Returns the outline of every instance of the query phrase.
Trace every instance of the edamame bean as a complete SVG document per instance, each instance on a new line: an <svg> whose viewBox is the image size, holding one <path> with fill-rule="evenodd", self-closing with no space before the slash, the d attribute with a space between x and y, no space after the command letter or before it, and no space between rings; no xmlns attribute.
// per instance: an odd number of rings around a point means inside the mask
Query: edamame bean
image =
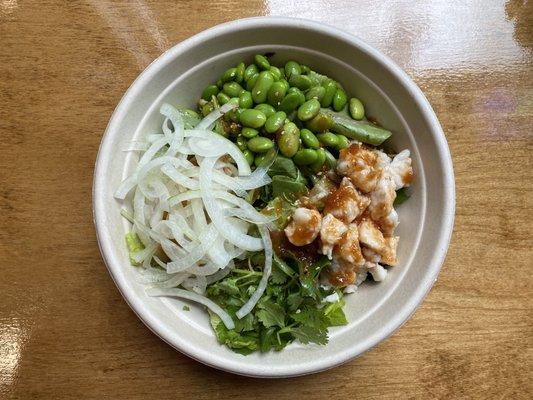
<svg viewBox="0 0 533 400"><path fill-rule="evenodd" d="M238 148L242 151L244 151L248 149L247 144L245 139L242 135L238 135L236 140L236 144Z"/></svg>
<svg viewBox="0 0 533 400"><path fill-rule="evenodd" d="M315 149L319 149L320 145L320 143L317 137L309 130L304 128L300 130L300 136L304 145L310 148Z"/></svg>
<svg viewBox="0 0 533 400"><path fill-rule="evenodd" d="M218 81L217 79L216 86L220 89L218 90L222 90L224 82L220 79Z"/></svg>
<svg viewBox="0 0 533 400"><path fill-rule="evenodd" d="M230 96L223 92L219 92L216 96L217 100L218 100L219 104L223 105L227 103L230 99Z"/></svg>
<svg viewBox="0 0 533 400"><path fill-rule="evenodd" d="M285 90L288 91L290 87L290 86L287 80L285 79L280 79L280 81L279 82L285 86Z"/></svg>
<svg viewBox="0 0 533 400"><path fill-rule="evenodd" d="M253 152L247 149L243 151L243 154L246 160L250 166L253 165L254 161L254 156Z"/></svg>
<svg viewBox="0 0 533 400"><path fill-rule="evenodd" d="M305 96L303 92L299 89L296 87L290 87L287 93L297 93L299 97L298 104L298 106L302 105L305 101Z"/></svg>
<svg viewBox="0 0 533 400"><path fill-rule="evenodd" d="M239 97L240 95L244 90L239 83L235 82L229 82L224 84L223 89L224 93L231 97Z"/></svg>
<svg viewBox="0 0 533 400"><path fill-rule="evenodd" d="M254 161L254 165L257 167L261 166L265 160L267 154L259 154L255 156Z"/></svg>
<svg viewBox="0 0 533 400"><path fill-rule="evenodd" d="M287 113L287 114L293 111L299 106L300 102L300 94L295 92L291 92L293 93L288 93L281 102L278 108L283 111Z"/></svg>
<svg viewBox="0 0 533 400"><path fill-rule="evenodd" d="M321 148L320 148L316 150L317 157L316 161L311 164L310 164L309 168L314 172L319 172L322 168L322 167L326 160L326 156L325 149Z"/></svg>
<svg viewBox="0 0 533 400"><path fill-rule="evenodd" d="M257 129L263 126L266 121L266 117L264 113L258 110L252 109L246 109L241 112L239 120L242 125L248 127L252 128Z"/></svg>
<svg viewBox="0 0 533 400"><path fill-rule="evenodd" d="M244 81L246 81L246 82L254 75L259 73L259 71L256 65L254 64L250 64L245 70L243 76Z"/></svg>
<svg viewBox="0 0 533 400"><path fill-rule="evenodd" d="M302 64L300 64L301 74L308 74L310 72L310 68L306 65Z"/></svg>
<svg viewBox="0 0 533 400"><path fill-rule="evenodd" d="M255 85L259 77L259 73L255 73L254 75L250 77L246 83L246 90L251 91Z"/></svg>
<svg viewBox="0 0 533 400"><path fill-rule="evenodd" d="M317 137L320 142L326 146L334 148L338 147L337 146L339 141L338 137L334 134L330 132L323 132L325 133L318 134Z"/></svg>
<svg viewBox="0 0 533 400"><path fill-rule="evenodd" d="M293 61L289 61L285 64L284 71L285 69L285 74L287 78L290 82L290 78L294 76L299 75L302 73L300 65L297 62Z"/></svg>
<svg viewBox="0 0 533 400"><path fill-rule="evenodd" d="M218 119L215 124L214 131L218 134L222 136L227 138L229 135L229 134L226 128L227 126L226 120L225 122L224 119Z"/></svg>
<svg viewBox="0 0 533 400"><path fill-rule="evenodd" d="M264 103L266 101L268 92L270 88L274 82L274 78L272 74L268 71L262 71L259 75L257 81L252 90L252 98L256 104Z"/></svg>
<svg viewBox="0 0 533 400"><path fill-rule="evenodd" d="M297 117L302 121L307 121L313 118L319 113L320 109L320 104L318 100L316 99L312 99L308 101L307 101L299 107Z"/></svg>
<svg viewBox="0 0 533 400"><path fill-rule="evenodd" d="M270 64L266 57L265 57L262 55L258 54L254 56L254 62L260 70L265 70L265 71L270 69Z"/></svg>
<svg viewBox="0 0 533 400"><path fill-rule="evenodd" d="M313 164L317 160L318 156L315 150L311 149L302 149L297 151L293 158L293 160L296 164L301 166Z"/></svg>
<svg viewBox="0 0 533 400"><path fill-rule="evenodd" d="M230 68L224 72L221 78L222 83L232 81L235 79L237 71L236 72L236 68Z"/></svg>
<svg viewBox="0 0 533 400"><path fill-rule="evenodd" d="M216 96L219 92L219 90L217 86L215 85L208 85L203 91L201 96L204 100L208 101L211 100L212 96Z"/></svg>
<svg viewBox="0 0 533 400"><path fill-rule="evenodd" d="M250 139L258 135L259 133L259 131L255 129L247 127L243 127L241 131L242 136L243 136L248 139Z"/></svg>
<svg viewBox="0 0 533 400"><path fill-rule="evenodd" d="M268 92L267 96L267 100L269 104L273 106L278 107L285 96L286 92L286 89L284 84L280 81L276 82L274 82Z"/></svg>
<svg viewBox="0 0 533 400"><path fill-rule="evenodd" d="M307 75L292 75L289 80L290 85L304 91L309 89L313 86L313 82L312 81Z"/></svg>
<svg viewBox="0 0 533 400"><path fill-rule="evenodd" d="M262 112L266 117L267 118L274 114L276 111L274 107L268 104L264 103L263 103L255 106L255 110L258 110Z"/></svg>
<svg viewBox="0 0 533 400"><path fill-rule="evenodd" d="M273 148L274 147L274 143L269 139L264 137L258 136L251 139L247 142L247 148L256 153L264 153Z"/></svg>
<svg viewBox="0 0 533 400"><path fill-rule="evenodd" d="M238 109L233 109L229 111L225 114L226 117L233 122L239 122L240 118L240 114L242 113L243 109L237 108ZM231 101L235 98L231 98L229 103L231 103ZM236 98L238 102L238 100L236 97L235 100Z"/></svg>
<svg viewBox="0 0 533 400"><path fill-rule="evenodd" d="M236 72L235 81L239 83L243 81L244 76L245 66L244 62L242 62L238 64L236 68Z"/></svg>
<svg viewBox="0 0 533 400"><path fill-rule="evenodd" d="M272 74L274 78L275 81L277 81L281 79L281 72L279 68L275 66L271 66L269 70Z"/></svg>
<svg viewBox="0 0 533 400"><path fill-rule="evenodd" d="M340 88L338 88L335 93L333 97L333 110L338 111L342 110L347 103L347 96L344 90Z"/></svg>
<svg viewBox="0 0 533 400"><path fill-rule="evenodd" d="M338 141L338 143L336 147L337 150L341 150L348 147L349 145L349 140L346 136L338 134L337 136L336 134Z"/></svg>
<svg viewBox="0 0 533 400"><path fill-rule="evenodd" d="M305 95L306 100L316 99L320 102L324 95L326 90L324 87L320 86L315 86L308 90L306 94Z"/></svg>
<svg viewBox="0 0 533 400"><path fill-rule="evenodd" d="M264 128L267 133L273 133L279 130L282 126L283 125L286 118L286 113L282 111L278 111L267 118Z"/></svg>
<svg viewBox="0 0 533 400"><path fill-rule="evenodd" d="M280 151L284 156L289 158L293 157L298 150L300 142L300 134L299 130L295 124L291 122L286 123L281 131L278 131L277 139L277 143Z"/></svg>
<svg viewBox="0 0 533 400"><path fill-rule="evenodd" d="M201 107L201 112L203 116L205 116L212 112L214 109L215 108L212 102L208 102Z"/></svg>
<svg viewBox="0 0 533 400"><path fill-rule="evenodd" d="M356 120L360 120L363 119L364 115L364 107L362 103L359 99L355 98L351 98L349 102L349 111L352 118Z"/></svg>
<svg viewBox="0 0 533 400"><path fill-rule="evenodd" d="M248 109L252 107L253 105L253 101L252 97L251 92L247 91L242 91L239 97L239 107L244 109Z"/></svg>
<svg viewBox="0 0 533 400"><path fill-rule="evenodd" d="M323 86L325 90L324 94L321 100L320 100L322 108L323 107L328 107L331 105L332 101L337 89L337 85L334 80L328 79L323 85Z"/></svg>
<svg viewBox="0 0 533 400"><path fill-rule="evenodd" d="M332 117L329 113L323 112L319 112L314 118L306 122L306 127L314 133L319 133L324 132L328 130L332 127L333 123Z"/></svg>

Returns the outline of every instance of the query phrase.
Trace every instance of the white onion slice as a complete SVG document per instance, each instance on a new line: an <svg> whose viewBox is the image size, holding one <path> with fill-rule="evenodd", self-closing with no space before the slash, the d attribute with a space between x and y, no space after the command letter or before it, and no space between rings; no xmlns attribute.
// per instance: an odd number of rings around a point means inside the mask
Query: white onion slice
<svg viewBox="0 0 533 400"><path fill-rule="evenodd" d="M196 127L196 129L208 129L214 122L220 118L226 113L238 107L237 105L227 103L218 108L214 110L205 117L200 122Z"/></svg>
<svg viewBox="0 0 533 400"><path fill-rule="evenodd" d="M205 306L218 316L220 317L226 328L231 329L235 327L234 323L232 319L222 308L212 301L206 297L198 294L191 291L176 288L166 289L157 289L149 289L145 292L150 296L155 297L175 297L193 301L201 304Z"/></svg>
<svg viewBox="0 0 533 400"><path fill-rule="evenodd" d="M184 271L195 264L202 259L218 236L218 233L214 226L210 225L207 228L200 237L200 242L184 256L177 260L171 262L167 264L167 273L175 273Z"/></svg>

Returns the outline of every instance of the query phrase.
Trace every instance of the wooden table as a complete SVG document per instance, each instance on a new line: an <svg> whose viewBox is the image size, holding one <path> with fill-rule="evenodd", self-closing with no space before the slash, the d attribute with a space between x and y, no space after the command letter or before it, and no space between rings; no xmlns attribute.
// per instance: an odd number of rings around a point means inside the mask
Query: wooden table
<svg viewBox="0 0 533 400"><path fill-rule="evenodd" d="M0 0L0 397L17 399L110 398L242 399L403 398L532 398L531 362L533 355L531 252L532 187L533 71L532 65L533 13L531 1L429 1L397 0L393 1L291 2L282 0L226 1L66 1ZM453 157L457 189L457 213L452 243L437 284L413 317L397 333L355 361L318 375L282 380L258 380L235 376L208 368L178 353L151 333L126 305L107 272L97 246L92 220L91 199L92 174L98 146L111 112L132 80L157 56L172 45L204 29L235 18L269 14L304 17L340 26L388 54L416 80L431 102L443 126Z"/></svg>

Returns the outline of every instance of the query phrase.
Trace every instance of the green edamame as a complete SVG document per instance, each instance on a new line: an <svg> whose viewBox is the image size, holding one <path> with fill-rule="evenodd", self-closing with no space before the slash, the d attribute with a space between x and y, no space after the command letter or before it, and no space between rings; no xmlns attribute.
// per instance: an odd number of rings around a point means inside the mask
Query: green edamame
<svg viewBox="0 0 533 400"><path fill-rule="evenodd" d="M293 160L296 164L301 166L313 164L317 160L318 156L316 151L312 149L302 149L297 151L295 155L293 156Z"/></svg>
<svg viewBox="0 0 533 400"><path fill-rule="evenodd" d="M259 73L256 73L250 77L246 82L246 90L251 91L255 85L259 77Z"/></svg>
<svg viewBox="0 0 533 400"><path fill-rule="evenodd" d="M270 64L266 57L265 57L262 55L258 54L254 56L254 62L260 70L262 70L266 71L270 69Z"/></svg>
<svg viewBox="0 0 533 400"><path fill-rule="evenodd" d="M304 128L300 130L300 136L304 145L307 147L314 149L319 149L320 147L320 143L317 137L309 130Z"/></svg>
<svg viewBox="0 0 533 400"><path fill-rule="evenodd" d="M243 151L243 154L246 160L250 166L253 165L254 161L254 156L253 152L247 149Z"/></svg>
<svg viewBox="0 0 533 400"><path fill-rule="evenodd" d="M281 104L281 102L285 96L287 90L284 84L280 81L276 82L274 82L270 88L267 95L267 100L270 105L277 107Z"/></svg>
<svg viewBox="0 0 533 400"><path fill-rule="evenodd" d="M267 155L266 153L264 154L259 154L255 156L254 161L254 165L257 167L261 166L265 160L265 159Z"/></svg>
<svg viewBox="0 0 533 400"><path fill-rule="evenodd" d="M201 107L201 112L203 116L206 116L214 110L215 108L212 102L208 102Z"/></svg>
<svg viewBox="0 0 533 400"><path fill-rule="evenodd" d="M280 152L286 157L290 158L294 156L298 150L300 142L300 133L298 127L292 122L286 123L281 131L278 131L277 138L277 142Z"/></svg>
<svg viewBox="0 0 533 400"><path fill-rule="evenodd" d="M326 160L326 156L325 149L321 148L320 148L316 150L317 157L316 161L309 165L309 169L310 168L312 172L319 172L324 164Z"/></svg>
<svg viewBox="0 0 533 400"><path fill-rule="evenodd" d="M222 88L224 83L220 78L218 81L217 79L216 86L220 89L218 90L222 90Z"/></svg>
<svg viewBox="0 0 533 400"><path fill-rule="evenodd" d="M270 67L269 71L271 72L273 76L275 81L279 81L281 78L281 72L279 68L275 66L270 66Z"/></svg>
<svg viewBox="0 0 533 400"><path fill-rule="evenodd" d="M337 150L341 150L348 147L350 142L348 138L346 136L338 134L337 136L336 134L338 141L336 148Z"/></svg>
<svg viewBox="0 0 533 400"><path fill-rule="evenodd" d="M320 142L324 145L329 147L336 148L338 144L339 141L338 136L330 132L323 132L325 133L318 134L317 137Z"/></svg>
<svg viewBox="0 0 533 400"><path fill-rule="evenodd" d="M253 109L244 109L240 114L239 120L242 125L248 127L252 128L257 129L263 126L266 121L266 117L264 113L259 110Z"/></svg>
<svg viewBox="0 0 533 400"><path fill-rule="evenodd" d="M323 83L323 86L325 91L323 96L321 100L320 100L322 108L323 107L328 107L332 104L333 98L337 90L337 86L336 82L330 79Z"/></svg>
<svg viewBox="0 0 533 400"><path fill-rule="evenodd" d="M257 110L261 111L266 117L267 118L274 114L276 111L274 107L268 104L264 103L256 105L254 109Z"/></svg>
<svg viewBox="0 0 533 400"><path fill-rule="evenodd" d="M217 99L220 105L224 105L225 104L230 100L230 96L223 92L219 92L216 96Z"/></svg>
<svg viewBox="0 0 533 400"><path fill-rule="evenodd" d="M320 109L320 104L318 100L316 99L312 99L310 100L309 100L304 103L299 107L297 117L302 121L307 121L313 118L319 113Z"/></svg>
<svg viewBox="0 0 533 400"><path fill-rule="evenodd" d="M301 74L307 74L311 71L309 67L307 65L301 64L300 63Z"/></svg>
<svg viewBox="0 0 533 400"><path fill-rule="evenodd" d="M355 98L351 98L349 102L349 111L352 118L356 120L360 120L363 119L365 113L364 111L364 107L362 103L359 99Z"/></svg>
<svg viewBox="0 0 533 400"><path fill-rule="evenodd" d="M290 86L287 80L285 79L280 79L279 82L280 83L284 85L285 87L285 91L287 92L289 90Z"/></svg>
<svg viewBox="0 0 533 400"><path fill-rule="evenodd" d="M219 92L219 90L217 86L215 85L209 85L203 90L201 98L207 101L211 100L212 96L216 96Z"/></svg>
<svg viewBox="0 0 533 400"><path fill-rule="evenodd" d="M258 136L251 139L247 142L247 148L256 153L264 153L273 148L274 147L274 143L269 139L264 137Z"/></svg>
<svg viewBox="0 0 533 400"><path fill-rule="evenodd" d="M252 98L256 104L264 103L266 101L268 92L270 88L274 82L274 78L272 74L268 71L262 71L259 75L257 81L252 90Z"/></svg>
<svg viewBox="0 0 533 400"><path fill-rule="evenodd" d="M293 61L288 61L285 65L284 69L286 77L290 80L290 78L294 76L299 75L302 73L300 65L297 62Z"/></svg>
<svg viewBox="0 0 533 400"><path fill-rule="evenodd" d="M240 84L236 82L229 82L224 84L223 89L224 93L231 97L239 97L240 95L244 90Z"/></svg>
<svg viewBox="0 0 533 400"><path fill-rule="evenodd" d="M241 131L242 136L243 136L248 139L250 139L257 136L259 133L259 131L255 129L248 127L243 127Z"/></svg>
<svg viewBox="0 0 533 400"><path fill-rule="evenodd" d="M243 81L244 76L245 66L244 62L242 62L237 65L236 70L235 81L239 83Z"/></svg>
<svg viewBox="0 0 533 400"><path fill-rule="evenodd" d="M240 150L243 151L247 150L247 144L246 140L242 135L238 135L235 143Z"/></svg>
<svg viewBox="0 0 533 400"><path fill-rule="evenodd" d="M248 109L252 107L253 105L253 101L252 97L251 92L247 91L242 91L239 97L239 107L244 109Z"/></svg>
<svg viewBox="0 0 533 400"><path fill-rule="evenodd" d="M279 111L275 113L268 117L265 123L264 128L267 133L273 133L279 130L282 126L283 125L286 118L286 113L282 111Z"/></svg>
<svg viewBox="0 0 533 400"><path fill-rule="evenodd" d="M333 97L333 108L335 111L339 111L343 109L347 103L347 96L344 90L340 88L338 88L335 93Z"/></svg>
<svg viewBox="0 0 533 400"><path fill-rule="evenodd" d="M305 96L303 92L299 89L296 87L290 87L287 92L288 93L297 93L299 97L298 104L298 106L302 105L305 101Z"/></svg>
<svg viewBox="0 0 533 400"><path fill-rule="evenodd" d="M300 94L295 92L291 92L293 93L288 93L283 99L280 104L278 108L288 114L293 111L299 106L301 98L300 99Z"/></svg>
<svg viewBox="0 0 533 400"><path fill-rule="evenodd" d="M332 116L327 113L323 112L319 112L315 117L310 120L306 122L306 127L314 133L319 133L324 132L328 130L332 127L333 123Z"/></svg>
<svg viewBox="0 0 533 400"><path fill-rule="evenodd" d="M221 77L222 84L223 83L231 81L232 81L235 79L237 71L236 68L229 68L229 69L225 71Z"/></svg>
<svg viewBox="0 0 533 400"><path fill-rule="evenodd" d="M313 83L309 76L305 75L292 75L289 79L289 81L290 85L304 91L310 89L313 85Z"/></svg>
<svg viewBox="0 0 533 400"><path fill-rule="evenodd" d="M256 65L254 64L250 64L245 70L243 76L244 81L246 81L246 82L254 75L259 73L259 71Z"/></svg>
<svg viewBox="0 0 533 400"><path fill-rule="evenodd" d="M315 86L308 90L306 94L305 95L306 100L316 99L320 102L324 95L326 91L325 87L319 86Z"/></svg>

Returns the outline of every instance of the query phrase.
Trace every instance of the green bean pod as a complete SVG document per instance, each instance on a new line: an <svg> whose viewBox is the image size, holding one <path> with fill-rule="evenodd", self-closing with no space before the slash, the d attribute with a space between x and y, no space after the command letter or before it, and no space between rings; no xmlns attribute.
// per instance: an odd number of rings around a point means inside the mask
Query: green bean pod
<svg viewBox="0 0 533 400"><path fill-rule="evenodd" d="M264 128L267 133L273 133L279 130L283 125L286 118L286 113L282 111L279 111L275 113L268 117L265 123Z"/></svg>
<svg viewBox="0 0 533 400"><path fill-rule="evenodd" d="M259 75L257 81L252 90L252 98L256 104L263 103L266 101L268 92L270 88L274 82L274 78L272 74L268 71L262 71Z"/></svg>
<svg viewBox="0 0 533 400"><path fill-rule="evenodd" d="M325 154L326 158L325 162L329 170L334 169L335 169L337 164L337 160L336 159L327 149L323 149Z"/></svg>
<svg viewBox="0 0 533 400"><path fill-rule="evenodd" d="M329 114L332 122L331 129L332 131L358 141L376 146L380 145L392 135L392 132L371 123L363 121L357 121L347 116L342 115L342 114L329 111L324 112ZM323 113L322 110L319 115Z"/></svg>
<svg viewBox="0 0 533 400"><path fill-rule="evenodd" d="M277 142L280 152L286 157L290 158L294 156L298 150L300 143L300 134L299 130L295 124L291 122L286 123L281 131L278 131L277 138Z"/></svg>

